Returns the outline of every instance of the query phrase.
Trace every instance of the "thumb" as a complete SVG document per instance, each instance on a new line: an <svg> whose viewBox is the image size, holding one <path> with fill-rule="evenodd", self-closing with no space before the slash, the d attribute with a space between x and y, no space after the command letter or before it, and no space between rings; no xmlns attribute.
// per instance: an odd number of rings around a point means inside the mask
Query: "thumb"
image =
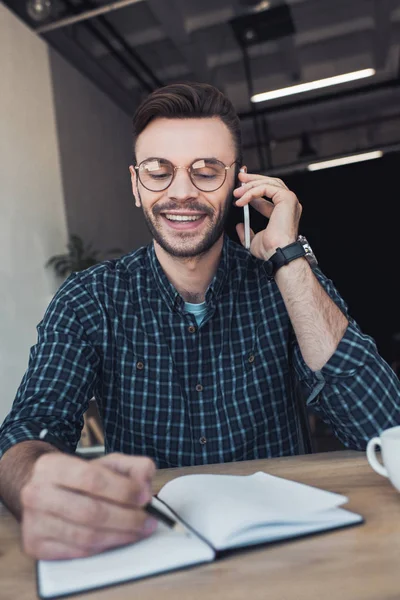
<svg viewBox="0 0 400 600"><path fill-rule="evenodd" d="M146 483L150 483L155 475L156 469L154 462L148 457L126 455L121 453L113 453L96 460L101 464L122 475L133 478L139 482Z"/></svg>

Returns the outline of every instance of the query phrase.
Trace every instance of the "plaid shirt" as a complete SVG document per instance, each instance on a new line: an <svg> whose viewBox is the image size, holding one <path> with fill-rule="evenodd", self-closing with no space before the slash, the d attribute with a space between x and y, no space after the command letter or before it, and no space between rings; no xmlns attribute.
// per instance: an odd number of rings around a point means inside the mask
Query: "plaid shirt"
<svg viewBox="0 0 400 600"><path fill-rule="evenodd" d="M242 460L295 454L299 449L295 410L287 387L289 318L277 284L268 278L262 262L225 237L222 255L217 272L206 293L207 314L199 328L193 315L185 311L183 300L168 280L158 261L152 244L114 261L108 261L82 272L71 275L52 300L38 329L38 342L31 350L29 365L11 410L0 431L0 452L20 441L38 438L38 432L43 426L71 449L76 448L89 399L95 396L103 421L107 451L151 456L160 468ZM400 423L399 380L377 352L374 342L351 320L338 348L322 370L314 373L305 364L296 344L293 353L293 367L308 395L310 405L328 421L339 438L349 447L363 449L369 439L388 427ZM342 310L346 313L346 307L331 282L315 267L315 276Z"/></svg>

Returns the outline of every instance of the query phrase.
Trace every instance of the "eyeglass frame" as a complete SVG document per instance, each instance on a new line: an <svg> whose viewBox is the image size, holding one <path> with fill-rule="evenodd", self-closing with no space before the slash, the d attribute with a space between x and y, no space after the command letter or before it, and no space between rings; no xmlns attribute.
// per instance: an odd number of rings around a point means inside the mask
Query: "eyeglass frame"
<svg viewBox="0 0 400 600"><path fill-rule="evenodd" d="M175 166L172 162L167 159L162 158L158 157L151 157L145 159L138 164L133 167L137 171L138 179L145 189L154 193L164 191L170 187L174 180L178 169L183 169L187 170L191 182L199 191L206 192L214 192L221 188L226 181L227 175L228 170L231 169L234 164L239 164L239 160L234 160L229 166L225 165L222 161L212 158L197 158L193 161L189 167L181 166ZM212 160L214 163L218 163L224 167L225 173L224 178L221 184L216 188L212 190L203 190L196 185L191 176L191 171L192 165L201 160L206 161ZM163 161L170 164L173 168L173 174L171 180L166 187L158 190L153 190L147 187L142 181L140 177L140 167L144 162L152 160Z"/></svg>

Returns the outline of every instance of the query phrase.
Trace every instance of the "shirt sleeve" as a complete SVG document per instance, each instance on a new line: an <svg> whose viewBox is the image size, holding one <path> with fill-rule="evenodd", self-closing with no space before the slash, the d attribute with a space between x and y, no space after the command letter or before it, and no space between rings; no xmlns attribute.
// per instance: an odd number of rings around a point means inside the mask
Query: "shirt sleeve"
<svg viewBox="0 0 400 600"><path fill-rule="evenodd" d="M308 406L320 414L324 421L328 422L339 439L348 447L360 450L364 450L369 439L380 434L385 429L400 424L400 383L398 377L379 354L374 340L369 336L362 333L358 325L348 314L347 306L330 280L323 275L319 268L313 268L314 274L329 295L350 321L348 326L335 352L320 371L312 371L303 360L299 346L295 344L293 355L293 363L296 374L302 384L306 397Z"/></svg>
<svg viewBox="0 0 400 600"><path fill-rule="evenodd" d="M19 388L11 410L0 429L0 457L13 445L26 440L39 439L40 431L45 428L64 445L75 451L83 425L83 415L93 394L99 362L94 343L89 339L93 310L91 298L79 282L79 274L73 274L63 285L52 300L43 319L37 327L37 343L31 348L28 367ZM85 319L85 328L81 323Z"/></svg>

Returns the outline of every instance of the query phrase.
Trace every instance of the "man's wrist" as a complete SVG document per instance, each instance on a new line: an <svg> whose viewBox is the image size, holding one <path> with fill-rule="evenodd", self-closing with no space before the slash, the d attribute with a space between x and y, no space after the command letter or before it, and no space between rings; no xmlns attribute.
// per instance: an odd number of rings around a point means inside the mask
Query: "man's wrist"
<svg viewBox="0 0 400 600"><path fill-rule="evenodd" d="M297 239L292 237L292 238L287 237L289 238L278 240L280 241L276 241L267 248L264 251L264 261L266 261L270 259L276 252L278 248L283 248L297 241Z"/></svg>
<svg viewBox="0 0 400 600"><path fill-rule="evenodd" d="M297 260L292 261L278 270L273 277L279 288L281 284L284 285L286 281L297 281L298 276L304 281L305 275L312 272L305 255Z"/></svg>
<svg viewBox="0 0 400 600"><path fill-rule="evenodd" d="M306 251L301 241L295 241L283 247L278 247L276 250L264 264L267 274L271 279L275 277L275 275L279 269L297 259L305 256Z"/></svg>

